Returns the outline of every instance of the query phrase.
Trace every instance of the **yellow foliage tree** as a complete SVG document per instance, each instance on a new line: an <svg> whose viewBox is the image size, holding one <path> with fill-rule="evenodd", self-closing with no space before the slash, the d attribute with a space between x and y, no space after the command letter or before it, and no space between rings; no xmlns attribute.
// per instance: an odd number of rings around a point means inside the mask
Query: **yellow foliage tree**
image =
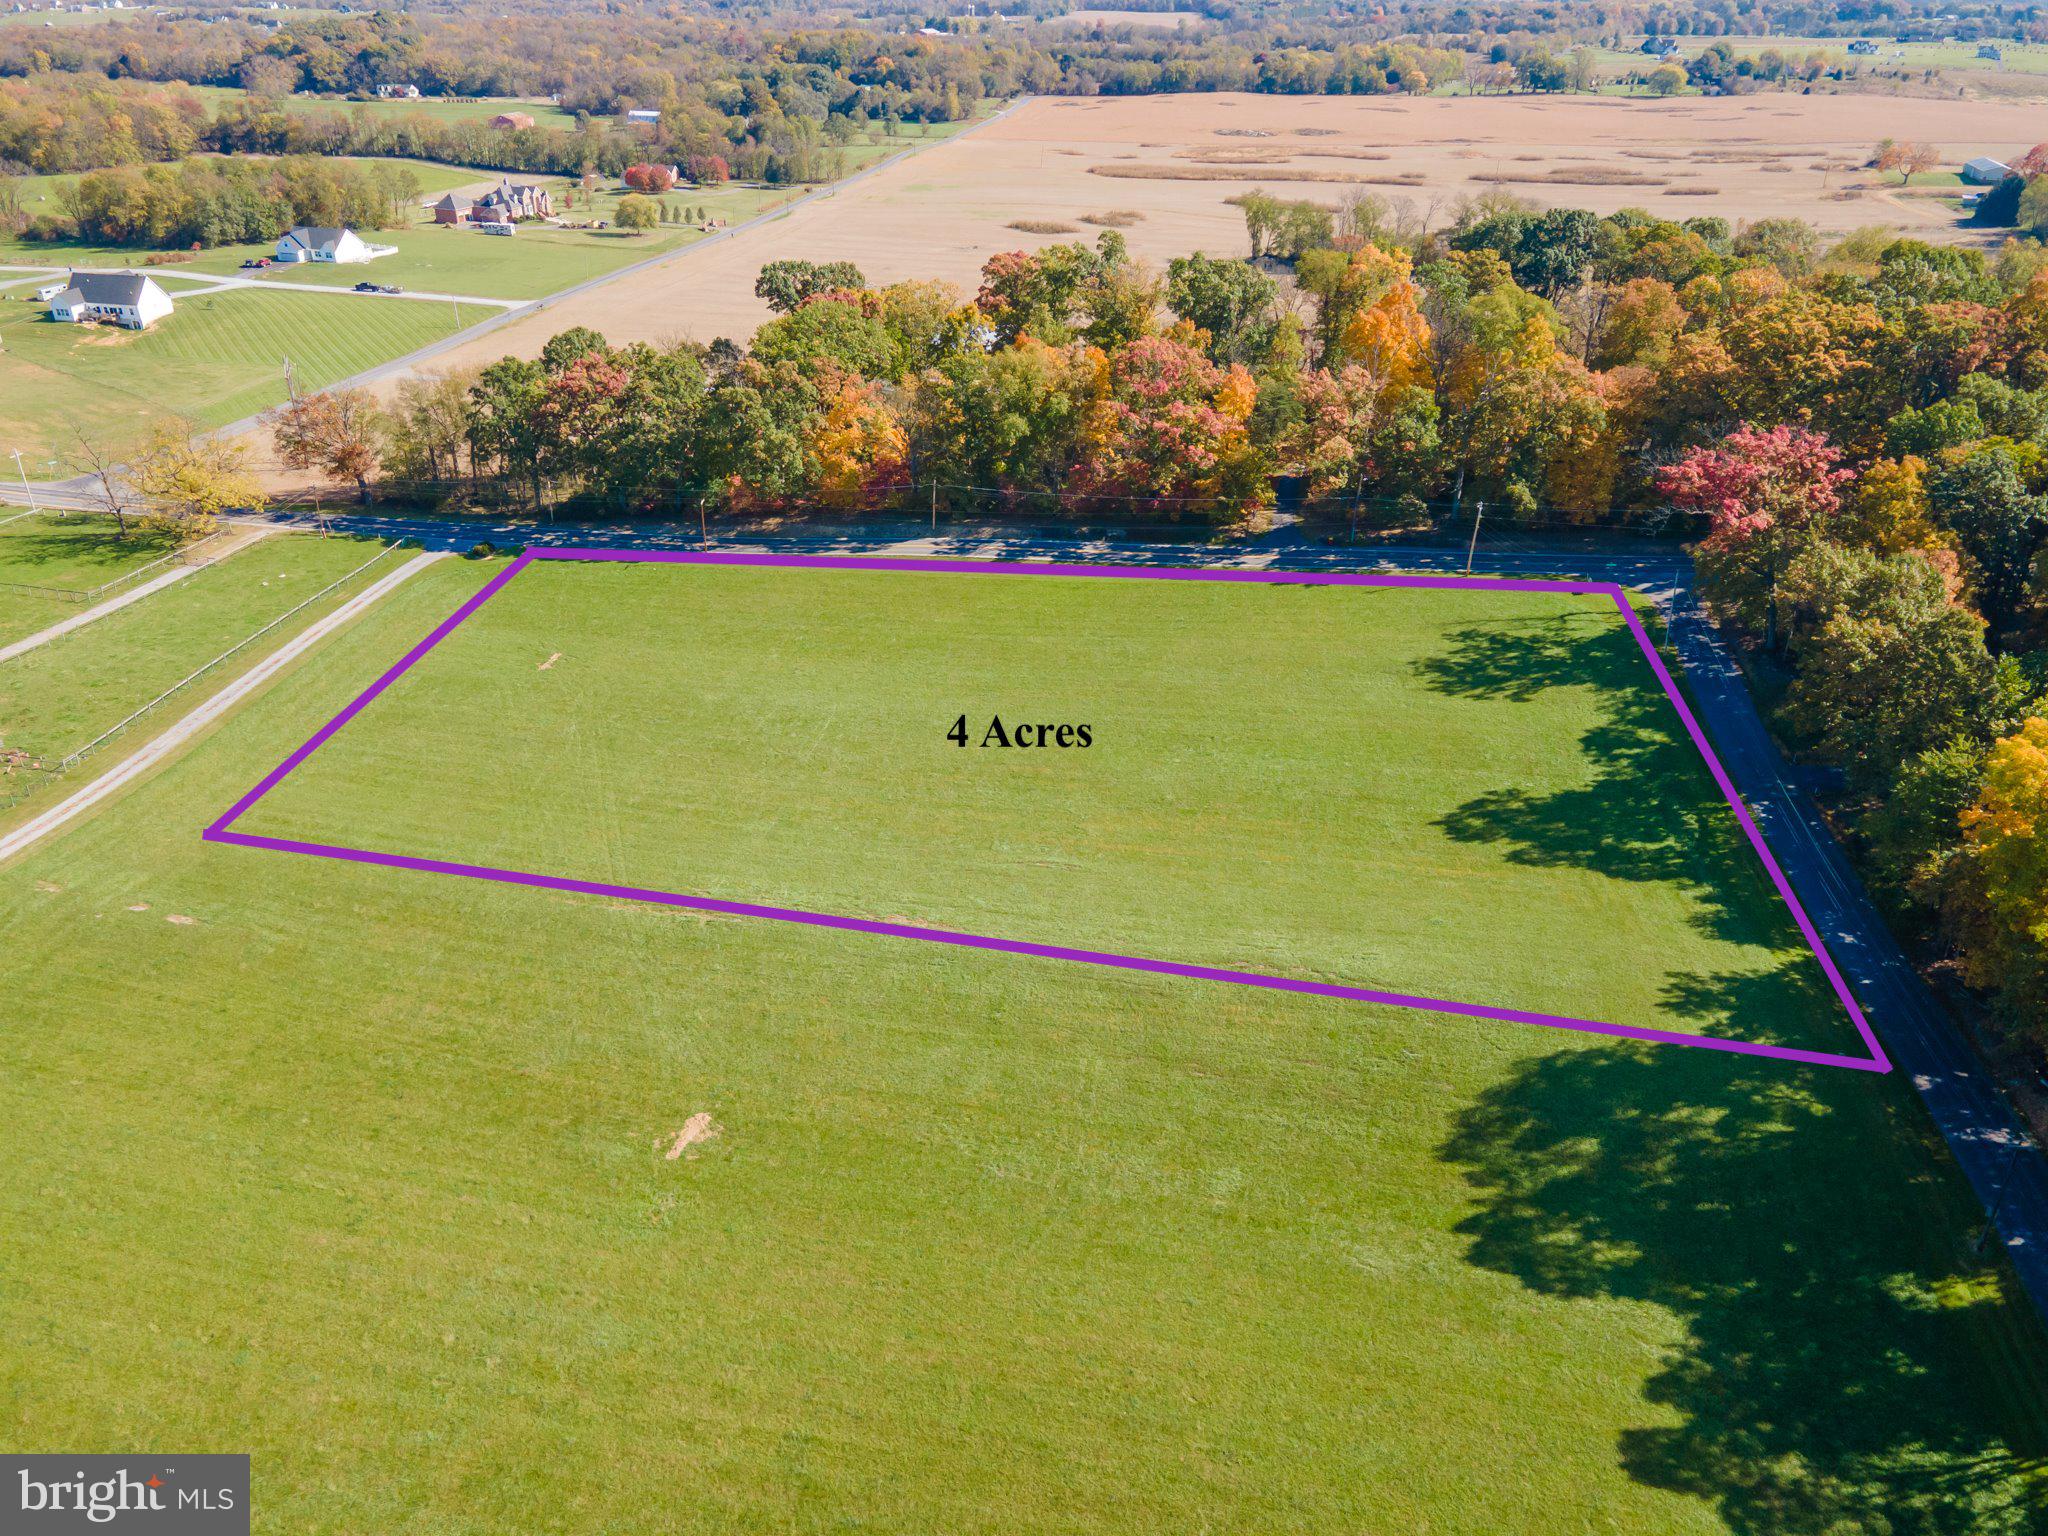
<svg viewBox="0 0 2048 1536"><path fill-rule="evenodd" d="M1907 455L1899 459L1879 459L1863 471L1845 500L1839 534L1841 541L1884 554L1953 550L1953 536L1937 526L1931 517L1924 481L1926 463L1916 455Z"/></svg>
<svg viewBox="0 0 2048 1536"><path fill-rule="evenodd" d="M1977 801L1962 813L1964 875L1949 908L1951 925L1961 940L1964 976L1972 985L1996 989L2015 1001L2039 999L2044 981L2043 955L2048 953L2048 720L2028 718L2017 733L1998 741L1989 755Z"/></svg>
<svg viewBox="0 0 2048 1536"><path fill-rule="evenodd" d="M268 500L241 444L196 436L189 423L159 423L131 468L130 477L146 506L143 526L170 533L184 542L203 537L217 530L221 515L233 510L260 511Z"/></svg>
<svg viewBox="0 0 2048 1536"><path fill-rule="evenodd" d="M1362 366L1388 390L1428 382L1427 352L1431 331L1420 309L1420 293L1411 276L1411 261L1405 252L1384 253L1371 244L1354 254L1346 281L1374 295L1351 316L1340 335L1336 364Z"/></svg>
<svg viewBox="0 0 2048 1536"><path fill-rule="evenodd" d="M900 478L907 454L907 436L895 413L888 408L875 385L848 380L833 394L815 429L812 446L819 465L818 491L821 500L831 506L848 507L859 504L870 491Z"/></svg>

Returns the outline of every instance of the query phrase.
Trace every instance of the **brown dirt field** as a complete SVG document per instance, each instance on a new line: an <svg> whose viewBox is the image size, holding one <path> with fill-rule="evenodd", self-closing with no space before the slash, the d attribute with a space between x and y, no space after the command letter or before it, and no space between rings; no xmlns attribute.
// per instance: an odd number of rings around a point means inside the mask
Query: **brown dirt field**
<svg viewBox="0 0 2048 1536"><path fill-rule="evenodd" d="M1226 199L1257 187L1333 202L1355 184L1448 218L1457 199L1499 185L1539 202L1608 211L1634 205L1671 216L1806 217L1830 232L1883 224L1931 238L1959 238L1951 213L1937 203L1881 190L1870 172L1814 168L1862 160L1882 136L1931 140L1951 166L1977 153L2009 158L2042 137L2039 109L2010 103L1854 95L1783 95L1668 101L1600 97L1368 98L1214 95L1035 100L987 127L937 145L755 230L565 301L435 361L435 370L483 363L509 352L536 353L548 337L575 324L594 327L617 341L746 338L769 313L751 290L761 265L779 257L854 260L874 283L937 276L971 290L988 255L1058 239L1019 232L1012 220L1083 223L1107 204L1144 215L1124 231L1134 253L1157 263L1195 250L1239 255L1247 249L1241 215ZM1284 155L1276 163L1159 165L1159 152L1234 148L1247 139ZM1334 163L1336 155L1379 157L1349 173ZM1313 183L1284 186L1276 173L1284 169Z"/></svg>

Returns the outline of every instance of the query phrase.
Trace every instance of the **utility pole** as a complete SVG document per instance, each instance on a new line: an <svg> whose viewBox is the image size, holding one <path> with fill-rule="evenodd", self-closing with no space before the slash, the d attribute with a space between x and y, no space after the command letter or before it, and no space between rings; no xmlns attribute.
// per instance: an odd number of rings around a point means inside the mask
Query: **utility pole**
<svg viewBox="0 0 2048 1536"><path fill-rule="evenodd" d="M17 449L10 452L16 465L31 511L40 511L32 487L27 479L23 465L23 453Z"/></svg>
<svg viewBox="0 0 2048 1536"><path fill-rule="evenodd" d="M1466 575L1471 575L1476 553L1476 545L1484 510L1484 503L1482 499L1475 504L1475 515L1471 533L1465 570Z"/></svg>
<svg viewBox="0 0 2048 1536"><path fill-rule="evenodd" d="M931 486L931 530L934 538L936 534L936 504L937 482L933 482Z"/></svg>

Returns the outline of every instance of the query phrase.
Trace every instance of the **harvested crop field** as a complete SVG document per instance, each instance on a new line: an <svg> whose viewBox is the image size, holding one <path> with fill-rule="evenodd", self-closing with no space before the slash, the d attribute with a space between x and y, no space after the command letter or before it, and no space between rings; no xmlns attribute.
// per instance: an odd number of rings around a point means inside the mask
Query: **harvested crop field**
<svg viewBox="0 0 2048 1536"><path fill-rule="evenodd" d="M1674 217L1805 217L1834 232L1881 224L1933 238L1961 238L1952 210L1919 187L1902 196L1859 167L1880 137L1929 139L1951 165L1974 154L2014 155L2041 137L2038 112L2018 104L1869 96L1762 94L1738 99L1280 97L1231 94L1036 100L760 228L579 296L479 340L439 365L482 363L511 349L533 355L552 333L585 324L619 341L748 336L769 312L751 290L760 267L774 258L853 259L874 282L939 276L970 289L989 254L1076 236L1019 230L1017 221L1096 226L1113 210L1134 252L1158 262L1192 251L1244 253L1242 216L1228 200L1254 188L1334 203L1354 185L1448 215L1455 199L1498 185L1539 202L1605 211L1635 205Z"/></svg>

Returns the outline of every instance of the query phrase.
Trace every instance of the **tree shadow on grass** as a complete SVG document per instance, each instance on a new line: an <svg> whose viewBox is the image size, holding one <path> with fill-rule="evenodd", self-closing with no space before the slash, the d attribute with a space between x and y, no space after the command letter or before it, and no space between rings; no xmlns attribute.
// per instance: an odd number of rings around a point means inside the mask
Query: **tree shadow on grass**
<svg viewBox="0 0 2048 1536"><path fill-rule="evenodd" d="M100 519L91 525L27 531L0 528L0 561L14 573L0 579L62 589L90 588L174 547L164 536L132 529L124 539L113 538L111 519ZM56 568L48 575L45 568Z"/></svg>
<svg viewBox="0 0 2048 1536"><path fill-rule="evenodd" d="M1698 902L1695 920L1709 933L1732 942L1779 946L1797 937L1725 800L1720 796L1631 634L1605 613L1579 609L1548 618L1458 631L1449 652L1417 663L1417 671L1432 690L1453 696L1534 702L1553 687L1587 687L1598 692L1603 718L1583 733L1580 744L1593 776L1584 784L1552 791L1507 786L1469 801L1441 817L1436 825L1457 842L1504 844L1510 861L1531 866L1585 868L1624 880L1670 884L1687 890Z"/></svg>
<svg viewBox="0 0 2048 1536"><path fill-rule="evenodd" d="M1468 1260L1549 1296L1654 1303L1679 1320L1684 1337L1645 1388L1677 1424L1625 1430L1616 1446L1621 1466L1642 1484L1707 1500L1739 1536L2013 1536L2048 1529L2048 1446L2042 1443L2048 1360L2040 1331L2003 1271L1972 1272L1966 1253L1972 1215L1902 1088L1861 1074L1670 1049L1598 1046L1532 1059L1466 1109L1439 1154L1463 1170L1481 1205L1458 1229L1471 1240ZM1684 977L1698 1007L1740 1017L1757 1007L1769 977Z"/></svg>

